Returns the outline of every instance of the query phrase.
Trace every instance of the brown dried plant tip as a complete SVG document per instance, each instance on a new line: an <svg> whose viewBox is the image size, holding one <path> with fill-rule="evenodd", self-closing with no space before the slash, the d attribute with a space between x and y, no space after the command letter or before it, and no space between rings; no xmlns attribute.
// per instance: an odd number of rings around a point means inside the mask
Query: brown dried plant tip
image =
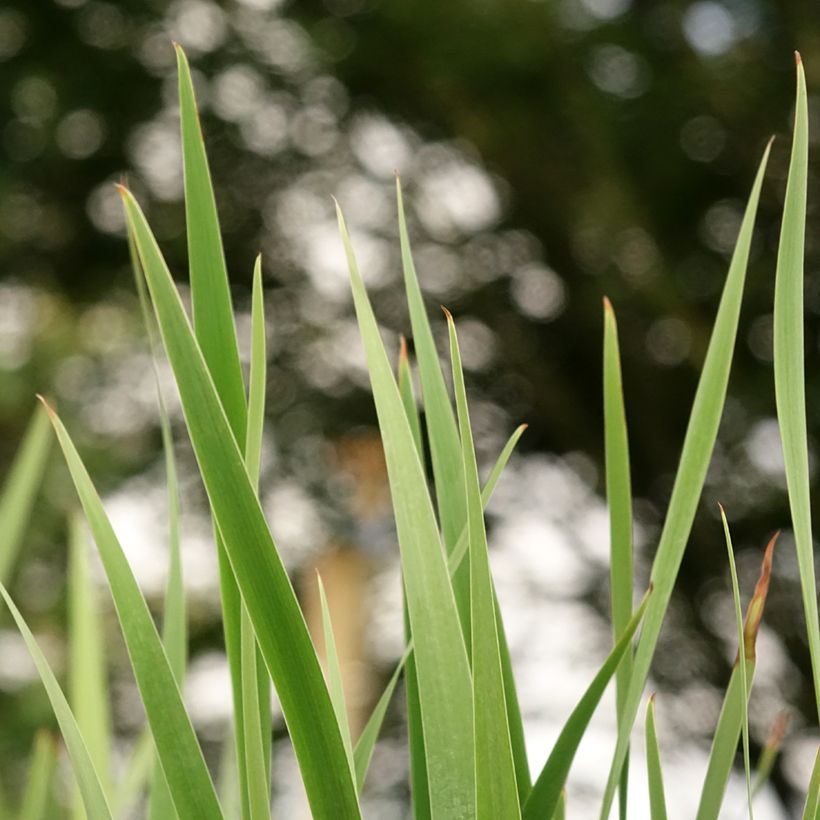
<svg viewBox="0 0 820 820"><path fill-rule="evenodd" d="M443 305L439 305L444 314L448 322L452 322L454 321L452 313Z"/></svg>
<svg viewBox="0 0 820 820"><path fill-rule="evenodd" d="M747 609L743 630L744 640L744 651L746 659L752 662L755 658L755 644L764 609L770 581L774 547L780 534L779 529L771 538L766 548L761 566L761 571L751 600Z"/></svg>

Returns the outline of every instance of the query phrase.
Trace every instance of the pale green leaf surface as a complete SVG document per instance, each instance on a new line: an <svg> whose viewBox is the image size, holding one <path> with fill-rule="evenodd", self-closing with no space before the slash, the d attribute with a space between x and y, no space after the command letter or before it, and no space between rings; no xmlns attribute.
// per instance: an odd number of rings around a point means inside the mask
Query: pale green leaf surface
<svg viewBox="0 0 820 820"><path fill-rule="evenodd" d="M804 71L798 54L797 61L797 90L793 142L785 196L776 271L773 322L773 342L775 393L790 507L795 539L815 693L817 712L820 717L820 640L811 520L810 485L806 417L804 331L804 254L809 140L807 99Z"/></svg>
<svg viewBox="0 0 820 820"><path fill-rule="evenodd" d="M63 737L77 783L83 797L85 807L89 820L110 820L111 814L104 791L85 742L70 707L48 662L22 616L4 586L0 583L0 594L8 607L26 644L45 688Z"/></svg>
<svg viewBox="0 0 820 820"><path fill-rule="evenodd" d="M0 496L0 583L8 584L21 547L23 535L30 517L36 495L42 480L51 447L52 434L45 410L38 406L34 412L23 439L6 477Z"/></svg>
<svg viewBox="0 0 820 820"><path fill-rule="evenodd" d="M18 820L49 820L49 813L54 810L52 806L53 792L53 778L57 762L57 744L54 737L50 733L41 730L36 735L27 780L19 813Z"/></svg>
<svg viewBox="0 0 820 820"><path fill-rule="evenodd" d="M341 212L337 207L340 228L349 265L354 302L368 365L385 454L398 535L410 623L415 646L415 656L430 789L431 810L433 818L472 818L475 812L475 785L473 767L472 689L467 654L442 546L425 478L401 398L353 252Z"/></svg>
<svg viewBox="0 0 820 820"><path fill-rule="evenodd" d="M106 795L111 793L110 761L111 757L111 720L104 641L104 629L100 615L98 597L90 573L88 558L88 544L83 520L77 512L69 517L68 596L68 623L70 660L68 666L68 689L71 706ZM76 817L85 817L81 795L77 794L74 813Z"/></svg>
<svg viewBox="0 0 820 820"><path fill-rule="evenodd" d="M78 495L102 559L134 673L162 767L177 813L182 817L218 818L222 816L208 771L171 667L147 605L99 497L76 449L60 419L52 412L51 419Z"/></svg>
<svg viewBox="0 0 820 820"><path fill-rule="evenodd" d="M820 749L818 749L810 780L807 791L807 795L802 816L803 820L815 820L820 812Z"/></svg>
<svg viewBox="0 0 820 820"><path fill-rule="evenodd" d="M520 812L504 689L504 679L500 654L494 591L491 577L481 492L457 334L452 316L447 313L454 387L463 461L467 503L467 523L470 575L473 691L473 717L475 738L476 817L488 819L520 817Z"/></svg>
<svg viewBox="0 0 820 820"><path fill-rule="evenodd" d="M214 515L266 663L279 696L314 815L319 818L359 817L359 810L342 739L321 669L293 588L276 549L234 436L177 292L155 240L135 199L122 189L127 216L135 228L137 244L168 357L176 377L187 427Z"/></svg>
<svg viewBox="0 0 820 820"><path fill-rule="evenodd" d="M654 714L655 696L651 695L647 708L645 730L648 783L650 803L650 814L651 820L667 820L666 804L661 761Z"/></svg>
<svg viewBox="0 0 820 820"><path fill-rule="evenodd" d="M734 347L757 206L771 144L766 148L756 176L740 228L694 400L668 510L651 570L651 579L655 587L635 654L633 670L622 709L616 748L605 791L601 814L602 820L608 818L629 746L629 740L664 618L689 536L710 461L723 409Z"/></svg>

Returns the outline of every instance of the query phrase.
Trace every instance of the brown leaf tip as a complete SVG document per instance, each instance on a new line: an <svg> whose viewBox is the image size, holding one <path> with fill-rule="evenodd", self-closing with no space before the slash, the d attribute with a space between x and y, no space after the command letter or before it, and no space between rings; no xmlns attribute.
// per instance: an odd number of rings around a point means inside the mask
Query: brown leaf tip
<svg viewBox="0 0 820 820"><path fill-rule="evenodd" d="M37 392L36 398L40 401L51 418L56 417L56 412L49 404L45 397Z"/></svg>
<svg viewBox="0 0 820 820"><path fill-rule="evenodd" d="M448 322L452 322L454 321L452 313L443 305L440 305L441 309L443 312Z"/></svg>
<svg viewBox="0 0 820 820"><path fill-rule="evenodd" d="M605 294L602 298L603 306L605 311L610 314L614 313L613 307L611 302Z"/></svg>
<svg viewBox="0 0 820 820"><path fill-rule="evenodd" d="M766 741L766 747L776 749L780 747L784 738L790 722L790 714L785 710L778 713L773 724Z"/></svg>
<svg viewBox="0 0 820 820"><path fill-rule="evenodd" d="M773 559L773 550L780 534L779 529L769 541L764 554L759 578L755 587L754 593L747 609L743 630L744 642L744 652L746 659L750 661L755 659L755 648L756 640L763 614L770 581Z"/></svg>
<svg viewBox="0 0 820 820"><path fill-rule="evenodd" d="M400 345L399 356L400 362L406 363L409 359L407 341L404 335L400 333L399 340Z"/></svg>
<svg viewBox="0 0 820 820"><path fill-rule="evenodd" d="M802 59L799 51L795 50L794 54L795 60L795 62L797 66L801 66L802 64Z"/></svg>

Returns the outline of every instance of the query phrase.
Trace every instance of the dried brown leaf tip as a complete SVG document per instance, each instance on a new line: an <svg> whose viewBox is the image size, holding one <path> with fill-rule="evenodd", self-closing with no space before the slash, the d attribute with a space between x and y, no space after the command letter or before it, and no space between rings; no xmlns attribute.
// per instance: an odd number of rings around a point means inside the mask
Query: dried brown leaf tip
<svg viewBox="0 0 820 820"><path fill-rule="evenodd" d="M400 346L399 356L399 360L400 364L406 364L409 359L407 342L405 337L402 333L399 338Z"/></svg>
<svg viewBox="0 0 820 820"><path fill-rule="evenodd" d="M763 614L770 581L774 546L780 534L779 530L773 535L768 544L764 556L759 577L751 600L748 606L744 622L743 636L744 640L744 651L747 662L755 660L755 648L756 640Z"/></svg>
<svg viewBox="0 0 820 820"><path fill-rule="evenodd" d="M787 711L781 711L777 716L773 724L765 744L766 748L778 749L781 745L790 721L790 717Z"/></svg>

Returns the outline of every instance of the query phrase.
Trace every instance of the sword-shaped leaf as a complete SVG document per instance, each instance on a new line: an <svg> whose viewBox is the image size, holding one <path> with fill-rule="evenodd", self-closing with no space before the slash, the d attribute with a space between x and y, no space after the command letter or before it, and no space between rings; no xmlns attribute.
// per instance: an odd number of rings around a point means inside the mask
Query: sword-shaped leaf
<svg viewBox="0 0 820 820"><path fill-rule="evenodd" d="M48 820L50 811L53 811L53 776L56 768L58 747L55 739L49 732L40 730L36 735L27 780L19 813L18 820Z"/></svg>
<svg viewBox="0 0 820 820"><path fill-rule="evenodd" d="M340 731L311 638L291 584L271 536L240 451L164 259L136 201L128 191L121 189L127 217L131 222L169 361L175 374L187 427L215 520L283 710L315 818L349 818L360 814Z"/></svg>
<svg viewBox="0 0 820 820"><path fill-rule="evenodd" d="M452 587L425 478L402 401L356 261L341 211L337 208L340 229L349 266L354 302L365 351L384 449L396 521L410 622L414 643L432 814L434 818L471 818L475 812L475 798L472 690L468 660Z"/></svg>
<svg viewBox="0 0 820 820"><path fill-rule="evenodd" d="M645 731L648 782L650 803L650 814L651 820L667 820L666 803L665 797L661 762L654 715L655 695L650 696L647 708Z"/></svg>
<svg viewBox="0 0 820 820"><path fill-rule="evenodd" d="M669 506L652 567L651 579L655 587L635 654L633 670L622 710L615 753L605 790L601 814L602 820L608 818L629 746L629 739L660 632L690 532L710 461L723 409L734 347L757 206L771 142L764 152L740 228L692 408Z"/></svg>

